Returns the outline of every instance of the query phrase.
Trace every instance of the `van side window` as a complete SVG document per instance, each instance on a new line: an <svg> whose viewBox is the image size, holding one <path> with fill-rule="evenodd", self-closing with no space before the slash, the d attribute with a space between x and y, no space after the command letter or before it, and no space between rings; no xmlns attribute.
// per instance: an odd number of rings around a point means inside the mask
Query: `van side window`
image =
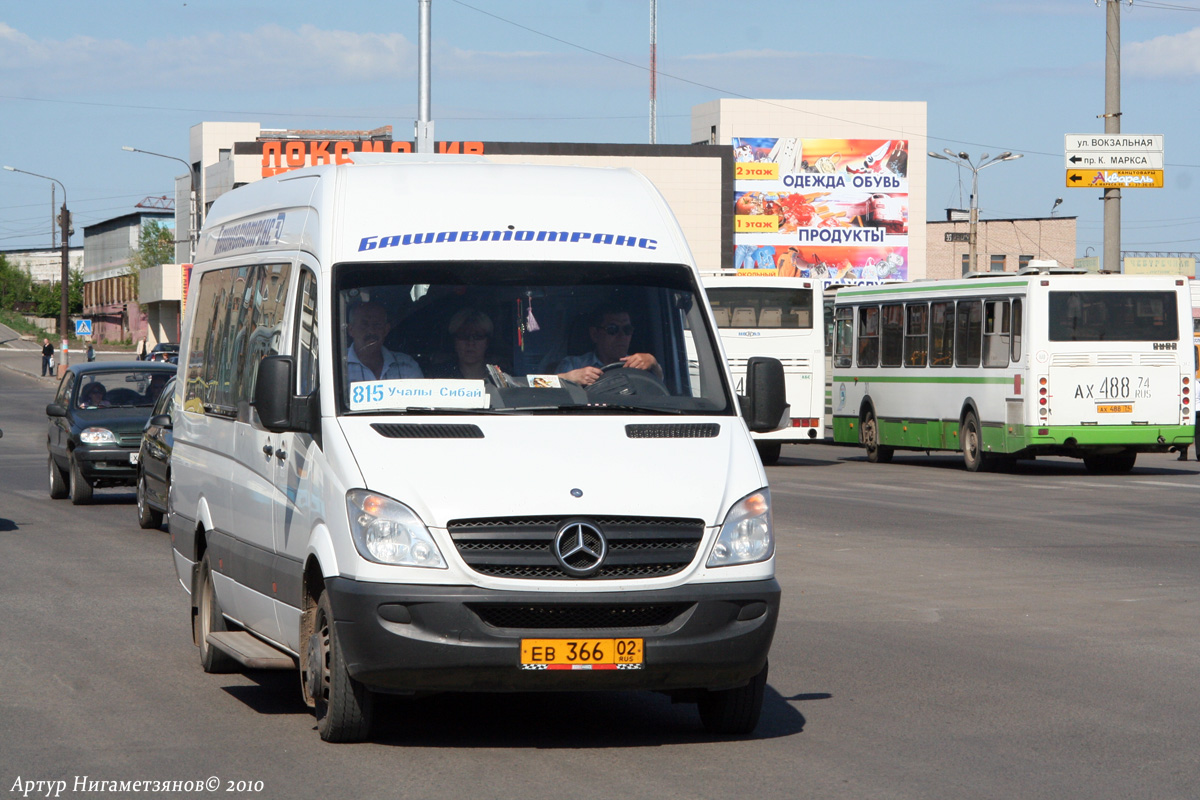
<svg viewBox="0 0 1200 800"><path fill-rule="evenodd" d="M317 282L312 272L305 270L300 275L296 350L295 348L297 382L296 392L300 395L310 395L318 385L318 333L317 308Z"/></svg>
<svg viewBox="0 0 1200 800"><path fill-rule="evenodd" d="M185 409L192 411L248 419L248 408L253 396L258 361L264 356L279 352L279 343L286 302L285 288L290 276L290 264L274 264L236 267L210 271L201 276L196 293L196 316L193 326L186 369Z"/></svg>

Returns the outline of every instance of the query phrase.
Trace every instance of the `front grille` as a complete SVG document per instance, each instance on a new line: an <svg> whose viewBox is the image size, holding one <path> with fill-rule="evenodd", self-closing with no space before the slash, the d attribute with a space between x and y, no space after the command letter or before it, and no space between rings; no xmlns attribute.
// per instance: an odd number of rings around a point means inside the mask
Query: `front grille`
<svg viewBox="0 0 1200 800"><path fill-rule="evenodd" d="M659 627L668 624L688 608L687 604L613 605L501 605L471 604L467 607L486 624L495 628L538 629L619 629Z"/></svg>
<svg viewBox="0 0 1200 800"><path fill-rule="evenodd" d="M566 521L581 519L577 517L532 517L528 518L500 518L450 521L448 531L461 557L472 570L492 577L546 580L565 580L578 579L563 570L553 550L556 534ZM680 572L692 562L704 533L703 521L693 519L627 517L587 519L602 531L607 543L607 554L602 566L585 580L608 580L662 577Z"/></svg>
<svg viewBox="0 0 1200 800"><path fill-rule="evenodd" d="M139 447L142 439L142 433L132 433L130 434L120 434L118 437L119 444L124 447Z"/></svg>

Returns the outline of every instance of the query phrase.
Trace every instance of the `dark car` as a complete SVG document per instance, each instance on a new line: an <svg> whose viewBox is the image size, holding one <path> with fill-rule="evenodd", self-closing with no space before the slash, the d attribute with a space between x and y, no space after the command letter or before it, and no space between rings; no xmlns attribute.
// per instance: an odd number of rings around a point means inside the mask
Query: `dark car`
<svg viewBox="0 0 1200 800"><path fill-rule="evenodd" d="M144 357L144 360L159 362L169 362L173 357L177 359L179 351L179 344L161 343L155 345L148 354Z"/></svg>
<svg viewBox="0 0 1200 800"><path fill-rule="evenodd" d="M144 529L160 528L167 509L170 479L169 461L173 445L172 418L175 381L173 377L163 388L143 431L138 461L137 506L139 525Z"/></svg>
<svg viewBox="0 0 1200 800"><path fill-rule="evenodd" d="M73 365L67 369L60 381L54 400L46 408L48 423L48 464L50 497L57 499L69 496L76 505L90 502L94 488L135 485L138 477L138 463L143 429L164 386L176 372L175 365L136 362L96 362Z"/></svg>

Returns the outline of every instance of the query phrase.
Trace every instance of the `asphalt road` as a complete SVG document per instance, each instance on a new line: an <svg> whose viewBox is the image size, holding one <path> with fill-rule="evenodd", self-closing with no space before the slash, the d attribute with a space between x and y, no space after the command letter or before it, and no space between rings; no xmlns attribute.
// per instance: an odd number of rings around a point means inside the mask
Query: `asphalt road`
<svg viewBox="0 0 1200 800"><path fill-rule="evenodd" d="M1200 464L1165 455L1143 457L1130 475L1095 477L1071 460L1039 460L1006 474L968 474L953 456L898 455L894 464L869 465L857 449L820 445L786 446L780 465L769 469L778 535L778 574L785 593L762 722L755 736L725 741L704 734L694 709L652 694L448 695L386 702L374 741L352 745L324 745L301 701L295 673L205 675L191 643L185 594L174 576L166 533L138 529L132 491L100 490L92 507L47 499L44 409L54 382L25 375L0 358L0 727L0 790L21 797L23 780L66 781L61 797L135 797L134 791L87 791L88 781L218 781L219 791L180 791L160 796L419 798L1184 798L1200 794L1200 553L1197 514ZM259 791L224 789L237 780L262 782Z"/></svg>

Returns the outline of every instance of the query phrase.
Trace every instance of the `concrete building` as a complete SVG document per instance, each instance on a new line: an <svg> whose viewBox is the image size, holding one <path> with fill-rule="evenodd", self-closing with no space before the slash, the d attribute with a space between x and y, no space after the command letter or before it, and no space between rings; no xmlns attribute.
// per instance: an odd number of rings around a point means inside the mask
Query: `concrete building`
<svg viewBox="0 0 1200 800"><path fill-rule="evenodd" d="M9 264L19 267L29 274L33 283L52 284L59 282L61 277L61 247L36 249L25 248L0 250L0 255L4 256ZM68 252L68 267L71 272L81 270L83 263L84 246L70 246Z"/></svg>
<svg viewBox="0 0 1200 800"><path fill-rule="evenodd" d="M1032 218L980 220L977 224L977 272L1015 272L1033 260L1054 260L1064 267L1075 267L1076 239L1076 217L1042 217ZM927 277L933 279L957 278L969 272L969 211L948 208L946 220L927 222Z"/></svg>
<svg viewBox="0 0 1200 800"><path fill-rule="evenodd" d="M151 220L174 227L173 211L140 210L84 227L83 292L83 316L92 320L93 337L96 342L137 340L148 335L147 319L138 302L137 282L131 271L130 257L138 247L143 226Z"/></svg>

